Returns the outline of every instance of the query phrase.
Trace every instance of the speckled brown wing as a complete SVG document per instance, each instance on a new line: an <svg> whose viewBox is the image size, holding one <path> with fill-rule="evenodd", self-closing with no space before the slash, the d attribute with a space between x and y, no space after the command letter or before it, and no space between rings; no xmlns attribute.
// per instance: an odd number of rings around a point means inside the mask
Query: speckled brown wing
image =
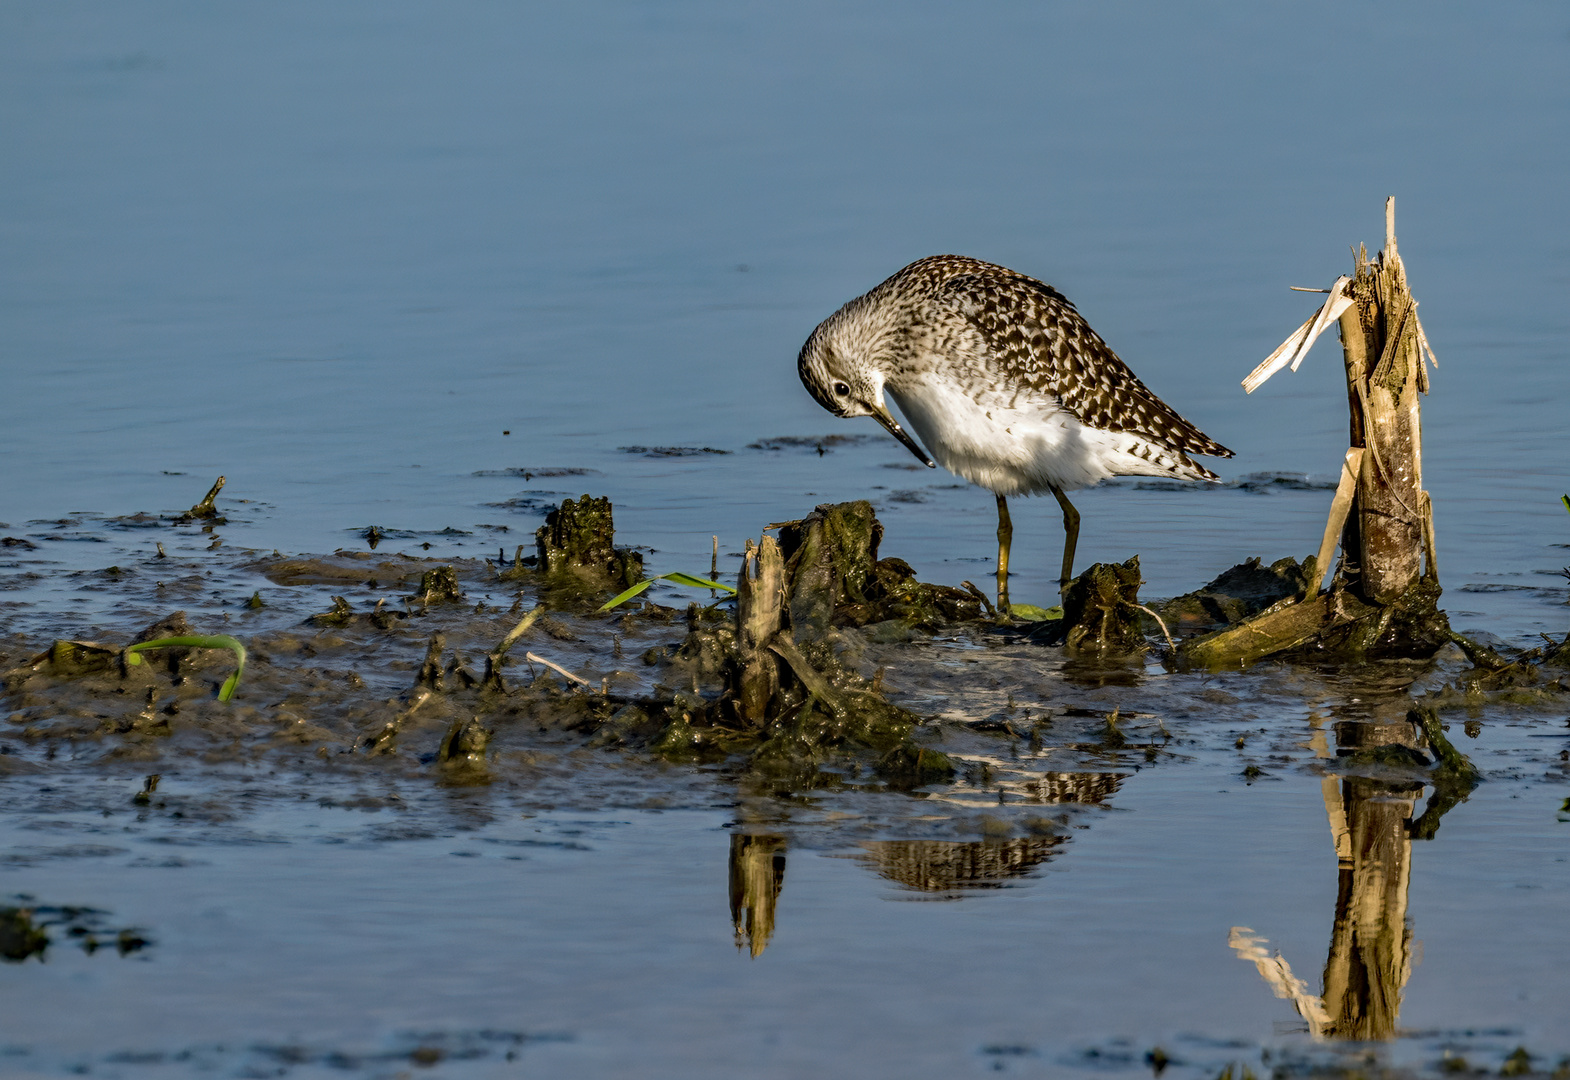
<svg viewBox="0 0 1570 1080"><path fill-rule="evenodd" d="M1197 429L1152 393L1097 334L1064 296L1044 283L1005 268L973 260L943 256L929 270L948 269L936 291L936 302L965 317L982 335L1001 383L1015 387L1020 397L1050 393L1085 424L1112 432L1129 432L1181 453L1231 458L1232 452Z"/></svg>

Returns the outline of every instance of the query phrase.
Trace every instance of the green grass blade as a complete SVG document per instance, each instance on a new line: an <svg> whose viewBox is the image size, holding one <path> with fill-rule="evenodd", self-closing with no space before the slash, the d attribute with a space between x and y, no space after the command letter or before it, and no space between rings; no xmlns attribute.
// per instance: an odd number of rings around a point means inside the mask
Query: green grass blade
<svg viewBox="0 0 1570 1080"><path fill-rule="evenodd" d="M680 572L673 572L658 576L677 584L698 588L716 589L732 594L736 593L736 588L717 581Z"/></svg>
<svg viewBox="0 0 1570 1080"><path fill-rule="evenodd" d="M653 584L656 578L649 578L641 581L604 604L598 611L605 612L639 595Z"/></svg>
<svg viewBox="0 0 1570 1080"><path fill-rule="evenodd" d="M144 662L138 654L142 651L156 648L179 647L217 649L227 649L234 653L236 660L236 670L220 687L219 700L229 702L235 693L245 665L246 649L242 643L228 635L207 636L186 636L163 638L135 644L126 648L126 661L129 666L135 666Z"/></svg>
<svg viewBox="0 0 1570 1080"><path fill-rule="evenodd" d="M639 595L657 581L663 580L688 587L720 590L728 594L736 594L736 588L717 581L677 571L645 579L607 602L597 611L605 612Z"/></svg>

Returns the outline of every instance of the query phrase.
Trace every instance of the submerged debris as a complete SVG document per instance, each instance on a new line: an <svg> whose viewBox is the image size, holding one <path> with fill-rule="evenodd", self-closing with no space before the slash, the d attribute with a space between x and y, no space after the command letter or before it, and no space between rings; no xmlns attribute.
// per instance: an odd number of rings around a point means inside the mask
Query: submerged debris
<svg viewBox="0 0 1570 1080"><path fill-rule="evenodd" d="M837 625L853 625L857 617L902 600L878 588L876 548L882 531L866 501L819 506L810 517L783 527L781 544L768 538L748 544L739 578L735 623L708 628L695 621L678 654L696 676L720 674L722 687L716 699L681 693L664 711L669 721L656 746L665 757L700 758L715 752L745 754L749 768L810 786L820 767L838 752L872 751L875 770L892 786L910 788L946 778L954 771L946 756L916 745L912 737L920 719L895 705L843 659ZM974 609L974 598L953 589Z"/></svg>
<svg viewBox="0 0 1570 1080"><path fill-rule="evenodd" d="M23 898L26 906L0 906L0 958L13 963L21 963L35 956L42 962L52 941L49 929L58 928L90 956L111 944L122 958L139 951L151 944L143 932L133 927L113 928L105 924L106 911L84 906L33 905L30 898Z"/></svg>
<svg viewBox="0 0 1570 1080"><path fill-rule="evenodd" d="M1544 644L1508 658L1486 645L1460 634L1453 634L1452 639L1464 652L1474 666L1453 683L1425 696L1424 701L1438 707L1458 706L1472 708L1487 702L1529 705L1545 702L1558 703L1570 690L1570 634L1559 643L1547 638Z"/></svg>
<svg viewBox="0 0 1570 1080"><path fill-rule="evenodd" d="M486 751L495 730L486 727L476 718L453 720L438 748L437 760L447 771L449 780L464 783L489 783L489 773L486 767Z"/></svg>
<svg viewBox="0 0 1570 1080"><path fill-rule="evenodd" d="M221 516L215 505L215 499L226 483L225 476L219 476L204 497L187 511L175 519L176 523L188 523L200 520L216 525L226 524L228 520Z"/></svg>
<svg viewBox="0 0 1570 1080"><path fill-rule="evenodd" d="M1243 666L1272 655L1318 662L1430 657L1455 638L1444 612L1436 606L1441 591L1437 582L1423 577L1396 599L1380 605L1367 604L1339 581L1317 598L1282 604L1240 624L1184 643L1179 656L1191 665L1216 669Z"/></svg>

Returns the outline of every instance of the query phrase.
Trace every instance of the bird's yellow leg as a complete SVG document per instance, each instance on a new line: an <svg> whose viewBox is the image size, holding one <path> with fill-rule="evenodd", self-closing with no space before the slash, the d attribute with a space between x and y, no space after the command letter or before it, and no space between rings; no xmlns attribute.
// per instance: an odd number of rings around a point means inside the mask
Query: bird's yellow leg
<svg viewBox="0 0 1570 1080"><path fill-rule="evenodd" d="M1061 490L1053 486L1051 490L1062 509L1065 533L1065 544L1060 582L1060 593L1064 592L1073 578L1072 571L1077 543L1080 519L1079 513Z"/></svg>
<svg viewBox="0 0 1570 1080"><path fill-rule="evenodd" d="M997 495L998 523L997 533L998 545L997 594L997 609L1000 616L1005 618L1009 615L1008 571L1009 557L1012 535L1012 525L1004 495Z"/></svg>

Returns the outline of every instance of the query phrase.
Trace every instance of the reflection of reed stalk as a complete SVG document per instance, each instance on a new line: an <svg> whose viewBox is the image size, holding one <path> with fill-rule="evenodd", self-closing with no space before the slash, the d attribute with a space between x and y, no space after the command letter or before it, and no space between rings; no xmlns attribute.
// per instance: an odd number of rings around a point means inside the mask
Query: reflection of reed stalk
<svg viewBox="0 0 1570 1080"><path fill-rule="evenodd" d="M1417 785L1382 782L1355 776L1326 780L1324 794L1340 864L1334 924L1324 972L1322 997L1315 998L1281 955L1267 952L1268 940L1246 927L1233 927L1228 942L1242 960L1251 961L1278 998L1289 1000L1317 1039L1389 1040L1396 1032L1402 992L1410 976L1412 931L1407 916L1411 853L1410 822Z"/></svg>
<svg viewBox="0 0 1570 1080"><path fill-rule="evenodd" d="M774 930L777 899L782 889L786 859L786 840L780 836L732 834L729 863L729 888L730 908L737 948L748 947L754 959L763 953Z"/></svg>
<svg viewBox="0 0 1570 1080"><path fill-rule="evenodd" d="M1350 860L1340 866L1336 914L1324 975L1323 999L1329 1018L1327 1037L1367 1040L1388 1039L1395 1034L1402 992L1411 972L1411 928L1406 919L1412 843L1407 829L1413 812L1415 785L1389 784L1361 777L1344 777L1337 792L1345 815Z"/></svg>
<svg viewBox="0 0 1570 1080"><path fill-rule="evenodd" d="M1417 781L1352 775L1324 777L1323 794L1339 865L1338 895L1321 996L1314 999L1283 958L1266 951L1267 941L1246 927L1233 927L1229 944L1242 959L1252 962L1277 996L1291 1001L1316 1038L1385 1040L1396 1034L1402 993L1411 973L1412 929L1407 918L1412 841L1432 838L1442 815L1465 798L1481 779L1474 765L1448 742L1433 709L1413 708L1403 723L1370 723L1362 719L1336 725L1339 747L1353 753L1341 760L1359 768L1394 761L1407 768L1424 743L1437 760L1426 781L1434 788L1422 817L1413 822L1415 803L1424 786ZM1318 729L1313 747L1321 758L1331 757Z"/></svg>

